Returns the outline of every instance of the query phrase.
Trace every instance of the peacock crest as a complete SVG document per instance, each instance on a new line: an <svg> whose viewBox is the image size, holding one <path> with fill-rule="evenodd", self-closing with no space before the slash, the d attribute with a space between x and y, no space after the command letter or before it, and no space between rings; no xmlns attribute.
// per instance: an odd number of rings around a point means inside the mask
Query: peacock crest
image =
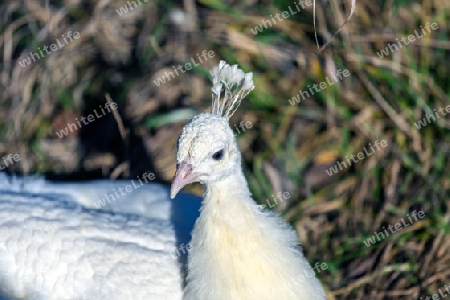
<svg viewBox="0 0 450 300"><path fill-rule="evenodd" d="M235 65L231 66L223 60L221 60L218 66L216 66L209 71L212 78L213 87L212 88L212 106L211 113L219 115L228 119L232 116L239 106L243 98L244 98L254 89L253 76L253 72L245 73Z"/></svg>

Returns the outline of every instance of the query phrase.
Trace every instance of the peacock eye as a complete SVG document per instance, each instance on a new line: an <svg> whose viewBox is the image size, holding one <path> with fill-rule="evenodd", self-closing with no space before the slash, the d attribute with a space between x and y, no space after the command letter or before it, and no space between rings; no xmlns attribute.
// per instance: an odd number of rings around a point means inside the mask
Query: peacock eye
<svg viewBox="0 0 450 300"><path fill-rule="evenodd" d="M224 150L223 149L216 152L212 155L212 157L214 160L218 160L217 161L222 159Z"/></svg>

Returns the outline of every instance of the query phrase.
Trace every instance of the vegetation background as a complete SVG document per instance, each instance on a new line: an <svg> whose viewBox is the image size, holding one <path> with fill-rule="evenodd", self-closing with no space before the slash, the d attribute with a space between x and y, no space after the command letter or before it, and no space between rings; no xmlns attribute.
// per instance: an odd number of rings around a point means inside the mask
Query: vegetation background
<svg viewBox="0 0 450 300"><path fill-rule="evenodd" d="M133 178L146 172L155 172L158 181L168 183L175 171L176 139L187 120L197 113L209 109L211 96L208 70L223 59L253 73L256 87L231 120L232 127L242 121L251 122L253 126L236 135L244 156L246 174L255 199L262 203L279 192L289 192L292 197L276 207L298 231L305 253L312 264L325 262L329 268L317 275L325 286L330 299L418 299L437 292L450 282L449 196L450 178L450 116L443 117L419 130L413 124L438 108L450 105L450 2L446 0L357 0L354 17L320 55L315 44L312 5L256 35L251 30L272 15L295 7L294 1L221 0L147 1L120 17L116 10L128 5L126 0L5 0L0 2L0 156L19 153L22 160L6 169L13 174L45 174L48 179L71 180ZM350 13L351 1L336 0L322 1L316 1L316 20L320 45L328 40ZM67 125L105 105L107 94L119 105L120 119L108 114L61 139L55 134ZM415 209L425 211L425 218L369 247L363 242L385 226L394 225ZM384 139L389 146L330 177L325 171L346 156L356 154L369 144ZM309 85L322 82L338 69L349 70L350 76L293 106L288 101ZM24 68L18 62L45 45L49 46L69 31L79 31L80 38ZM413 33L428 22L436 22L439 28L382 59L376 53L402 37ZM215 57L158 87L153 81L179 65L195 59L204 50L214 50ZM126 133L118 130L121 121ZM202 193L198 185L192 192Z"/></svg>

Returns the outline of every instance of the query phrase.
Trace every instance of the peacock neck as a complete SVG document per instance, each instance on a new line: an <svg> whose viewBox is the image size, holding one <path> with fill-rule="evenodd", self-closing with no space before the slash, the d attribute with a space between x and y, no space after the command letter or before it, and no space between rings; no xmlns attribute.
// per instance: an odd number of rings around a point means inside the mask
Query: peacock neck
<svg viewBox="0 0 450 300"><path fill-rule="evenodd" d="M240 168L230 176L220 181L207 184L205 188L204 198L200 215L201 222L198 225L202 224L206 227L214 227L223 228L223 226L231 230L235 230L240 231L243 227L252 225L259 214L259 210L258 206L251 197L249 189L244 174Z"/></svg>
<svg viewBox="0 0 450 300"><path fill-rule="evenodd" d="M204 205L221 206L227 204L232 204L237 201L242 201L251 200L250 192L248 188L247 182L243 173L241 169L239 168L229 176L221 180L205 185ZM221 203L225 201L228 203Z"/></svg>

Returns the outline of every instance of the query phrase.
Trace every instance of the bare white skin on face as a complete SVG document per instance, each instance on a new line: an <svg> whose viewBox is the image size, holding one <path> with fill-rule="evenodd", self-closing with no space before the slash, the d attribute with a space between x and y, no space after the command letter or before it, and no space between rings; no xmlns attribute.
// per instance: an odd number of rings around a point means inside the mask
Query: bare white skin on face
<svg viewBox="0 0 450 300"><path fill-rule="evenodd" d="M228 119L215 114L208 113L204 113L196 116L184 127L178 141L177 162L177 171L172 184L171 195L172 199L184 185L194 182L200 182L204 184L223 179L230 175L233 169L241 163L240 153L236 145L235 137L228 123Z"/></svg>

